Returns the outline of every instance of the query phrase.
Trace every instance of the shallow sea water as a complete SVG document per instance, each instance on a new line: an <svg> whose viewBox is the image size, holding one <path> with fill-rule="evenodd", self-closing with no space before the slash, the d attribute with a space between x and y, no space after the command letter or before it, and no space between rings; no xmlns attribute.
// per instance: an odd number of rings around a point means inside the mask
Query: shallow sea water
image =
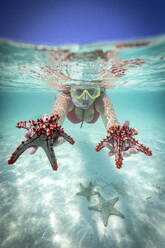
<svg viewBox="0 0 165 248"><path fill-rule="evenodd" d="M164 36L147 40L152 43L145 47L131 48L119 51L120 59L125 60L139 58L145 59L146 63L139 67L129 68L124 76L116 80L115 88L105 90L113 104L114 110L121 124L126 120L130 120L130 127L137 129L139 133L135 138L152 150L153 155L149 157L141 153L136 154L124 159L123 167L119 170L115 167L114 158L107 157L108 150L103 149L99 152L95 152L95 147L107 134L101 118L94 124L85 124L80 130L80 124L73 124L66 120L63 126L65 131L74 138L75 142L73 146L66 142L62 145L54 149L56 154L58 165L58 171L53 171L45 154L40 147L34 155L29 155L27 150L13 165L8 165L8 160L12 153L24 138L24 130L16 128L16 122L40 118L44 113L51 113L54 101L58 93L56 90L44 83L44 79L27 73L32 69L39 72L40 66L47 62L43 54L49 54L48 49L36 49L32 46L7 42L4 46L4 41L0 43L1 66L0 77L0 113L0 204L0 243L2 248L28 248L32 247L37 248L112 248L135 248L143 247L147 248L164 247L165 219L165 131L165 40ZM94 195L89 203L85 197L75 195L80 191L80 183L87 186L89 182L93 183L98 191L108 200L119 196L119 200L114 206L126 217L123 219L115 215L109 217L108 226L104 226L100 213L88 210L88 207L98 204L98 197ZM77 52L101 49L105 50L114 49L115 43L107 43L80 46L76 45L69 47L70 51ZM85 78L86 72L77 70L79 65L72 64L70 74L75 78L81 75L81 80ZM59 49L68 49L67 45ZM95 80L93 72L91 80ZM127 82L123 87L122 82ZM36 64L36 60L41 62Z"/></svg>

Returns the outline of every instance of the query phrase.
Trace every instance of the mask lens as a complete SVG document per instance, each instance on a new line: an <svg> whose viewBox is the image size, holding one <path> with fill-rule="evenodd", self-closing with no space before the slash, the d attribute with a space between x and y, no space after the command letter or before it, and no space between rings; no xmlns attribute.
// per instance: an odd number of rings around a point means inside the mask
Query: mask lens
<svg viewBox="0 0 165 248"><path fill-rule="evenodd" d="M84 89L75 89L74 92L75 96L81 96L82 92L83 94Z"/></svg>
<svg viewBox="0 0 165 248"><path fill-rule="evenodd" d="M89 94L92 96L96 96L97 94L97 89L88 89Z"/></svg>

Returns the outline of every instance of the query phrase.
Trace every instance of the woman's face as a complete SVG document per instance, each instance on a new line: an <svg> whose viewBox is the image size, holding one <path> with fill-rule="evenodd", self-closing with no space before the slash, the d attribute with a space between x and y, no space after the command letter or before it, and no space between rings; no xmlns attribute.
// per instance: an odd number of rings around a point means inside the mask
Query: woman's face
<svg viewBox="0 0 165 248"><path fill-rule="evenodd" d="M71 93L72 99L73 102L75 106L83 109L88 109L94 102L96 98L94 99L91 98L90 95L94 95L95 94L96 96L97 92L97 89L95 88L93 88L88 87L84 88L86 89L78 87L80 88L73 88ZM81 98L78 97L81 96ZM87 92L88 90L88 94Z"/></svg>

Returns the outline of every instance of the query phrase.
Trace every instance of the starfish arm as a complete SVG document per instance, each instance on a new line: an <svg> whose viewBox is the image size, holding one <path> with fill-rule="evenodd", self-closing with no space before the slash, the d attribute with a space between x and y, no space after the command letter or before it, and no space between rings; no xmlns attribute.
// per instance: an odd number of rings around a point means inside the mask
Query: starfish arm
<svg viewBox="0 0 165 248"><path fill-rule="evenodd" d="M34 143L33 145L33 141L32 139L28 139L28 140L23 141L16 149L12 154L9 160L8 159L8 164L12 164L16 162L16 160L20 157L22 153L30 147L33 146L35 147Z"/></svg>
<svg viewBox="0 0 165 248"><path fill-rule="evenodd" d="M91 197L91 195L86 195L87 200L90 201Z"/></svg>
<svg viewBox="0 0 165 248"><path fill-rule="evenodd" d="M79 192L75 194L77 195L85 197L88 201L90 201L91 195L90 196L87 192L83 191L85 192Z"/></svg>
<svg viewBox="0 0 165 248"><path fill-rule="evenodd" d="M104 201L105 203L105 200L101 194L99 193L101 192L98 192L98 196L99 202L101 205Z"/></svg>
<svg viewBox="0 0 165 248"><path fill-rule="evenodd" d="M117 153L115 155L116 166L119 170L122 166L123 156L122 157L121 147L121 143L119 139L118 138L117 145Z"/></svg>
<svg viewBox="0 0 165 248"><path fill-rule="evenodd" d="M108 223L108 221L110 214L106 211L102 211L101 214L102 219L105 227L107 227Z"/></svg>
<svg viewBox="0 0 165 248"><path fill-rule="evenodd" d="M81 190L84 190L85 188L81 182L80 185Z"/></svg>
<svg viewBox="0 0 165 248"><path fill-rule="evenodd" d="M98 195L98 192L93 190L89 193L92 195Z"/></svg>
<svg viewBox="0 0 165 248"><path fill-rule="evenodd" d="M132 137L132 142L137 150L140 151L145 154L149 156L153 155L152 154L152 151L148 150L150 149L146 147L133 138Z"/></svg>
<svg viewBox="0 0 165 248"><path fill-rule="evenodd" d="M113 206L115 205L115 204L119 199L119 197L117 197L115 198L107 201Z"/></svg>
<svg viewBox="0 0 165 248"><path fill-rule="evenodd" d="M107 145L105 145L107 142L111 142L113 139L111 135L111 134L104 139L100 141L96 147L96 151L98 152L99 151Z"/></svg>
<svg viewBox="0 0 165 248"><path fill-rule="evenodd" d="M89 206L88 208L89 210L93 210L96 211L101 212L101 210L100 205L96 205L94 206Z"/></svg>
<svg viewBox="0 0 165 248"><path fill-rule="evenodd" d="M53 148L53 144L52 140L50 141L48 141L46 145L42 146L42 147L44 150L48 158L53 170L57 170L58 167L56 158Z"/></svg>
<svg viewBox="0 0 165 248"><path fill-rule="evenodd" d="M88 189L90 195L92 196L93 195L99 194L97 193L99 192L95 191L95 187L93 183L91 181L88 186L89 191Z"/></svg>
<svg viewBox="0 0 165 248"><path fill-rule="evenodd" d="M110 212L110 215L114 215L118 216L122 218L125 218L123 214L122 214L117 210L114 208L112 208Z"/></svg>
<svg viewBox="0 0 165 248"><path fill-rule="evenodd" d="M63 138L71 144L74 144L75 143L73 139L70 137L72 136L70 136L63 131L63 128L60 133L60 136L65 137Z"/></svg>
<svg viewBox="0 0 165 248"><path fill-rule="evenodd" d="M81 192L77 192L79 193L76 193L76 195L84 196L85 195Z"/></svg>
<svg viewBox="0 0 165 248"><path fill-rule="evenodd" d="M93 183L91 182L89 182L89 187L92 187L90 188L94 187Z"/></svg>

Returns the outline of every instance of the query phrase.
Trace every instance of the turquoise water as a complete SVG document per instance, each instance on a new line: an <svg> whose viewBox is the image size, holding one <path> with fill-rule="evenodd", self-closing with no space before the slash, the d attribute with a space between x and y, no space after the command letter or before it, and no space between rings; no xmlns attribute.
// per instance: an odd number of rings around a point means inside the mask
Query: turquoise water
<svg viewBox="0 0 165 248"><path fill-rule="evenodd" d="M30 73L32 69L42 74L41 66L47 65L50 49L41 47L36 48L25 44L9 43L5 44L1 41L0 53L1 57L0 64L0 86L1 90L0 97L1 112L0 125L0 206L0 243L3 248L11 247L16 248L22 247L67 248L94 248L143 247L147 248L164 247L165 217L165 184L164 180L165 168L165 135L164 131L165 121L165 36L146 40L152 42L147 46L127 49L119 51L120 61L138 58L144 59L146 63L139 67L129 67L124 76L115 80L115 87L105 90L113 104L114 110L121 124L126 120L130 120L130 127L137 129L139 133L135 138L152 150L153 154L150 158L141 153L124 158L123 168L119 170L115 168L114 158L107 157L108 150L104 149L97 153L95 147L107 134L101 118L94 124L84 124L80 130L80 124L73 124L66 120L63 125L65 131L74 138L75 142L73 146L66 142L55 149L59 168L56 172L52 171L49 161L40 147L34 155L29 155L27 151L22 154L15 164L9 166L7 162L11 154L24 138L24 131L15 127L18 121L30 120L39 118L46 113L51 113L58 91L45 83L45 79ZM114 215L109 217L108 226L104 226L100 213L88 210L88 207L98 204L98 196L93 196L89 202L83 197L75 195L80 191L79 183L87 186L89 182L93 183L98 191L107 199L120 198L114 207L124 215L124 219ZM85 57L80 60L78 65L73 61L69 62L69 74L75 79L74 84L82 83L83 79L98 80L99 63L106 65L102 62L95 62L96 68L92 75L88 74ZM79 45L61 47L60 49L68 49L72 52L88 52L96 49L109 50L114 49L116 43L109 43L78 46ZM68 81L58 80L59 85L68 85ZM65 71L66 62L57 68ZM111 66L112 59L107 66ZM122 82L126 82L123 87ZM115 61L119 60L115 57Z"/></svg>

